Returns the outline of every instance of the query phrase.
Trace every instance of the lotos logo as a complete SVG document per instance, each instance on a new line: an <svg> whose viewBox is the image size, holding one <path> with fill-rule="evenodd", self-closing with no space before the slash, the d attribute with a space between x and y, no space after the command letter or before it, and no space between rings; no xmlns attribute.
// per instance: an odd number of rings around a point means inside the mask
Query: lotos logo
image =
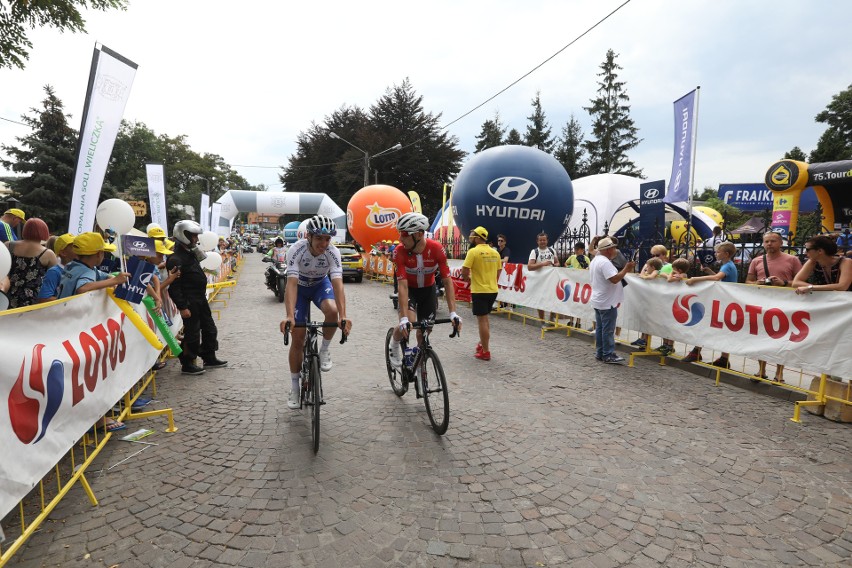
<svg viewBox="0 0 852 568"><path fill-rule="evenodd" d="M367 227L374 229L379 229L389 227L393 227L397 220L401 215L401 211L396 208L383 208L376 202L365 207L369 210L366 220Z"/></svg>
<svg viewBox="0 0 852 568"><path fill-rule="evenodd" d="M570 279L565 278L565 279L560 280L556 288L556 296L558 300L562 302L566 302L570 300L571 294L571 290Z"/></svg>
<svg viewBox="0 0 852 568"><path fill-rule="evenodd" d="M29 380L25 387L26 357L22 363L18 377L11 390L8 401L8 406L11 425L18 439L25 444L36 443L43 438L51 421L59 408L64 393L64 367L61 361L57 360L52 361L45 380L41 353L45 345L37 344L33 349L29 373Z"/></svg>
<svg viewBox="0 0 852 568"><path fill-rule="evenodd" d="M699 302L695 302L690 306L690 300L696 296L696 294L690 294L683 297L677 296L672 305L672 311L674 318L677 322L686 326L694 326L702 320L705 314L705 306Z"/></svg>
<svg viewBox="0 0 852 568"><path fill-rule="evenodd" d="M490 182L487 188L488 193L497 200L510 203L523 203L536 198L539 193L539 188L531 181L524 178L507 176L495 179Z"/></svg>

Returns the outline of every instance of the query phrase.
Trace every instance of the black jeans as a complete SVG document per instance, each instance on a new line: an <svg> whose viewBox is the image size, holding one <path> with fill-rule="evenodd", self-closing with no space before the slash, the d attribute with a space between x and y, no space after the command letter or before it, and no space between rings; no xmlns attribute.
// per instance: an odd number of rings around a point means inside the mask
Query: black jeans
<svg viewBox="0 0 852 568"><path fill-rule="evenodd" d="M181 343L182 352L180 359L182 365L186 366L193 363L199 355L203 361L210 361L215 359L218 348L217 330L208 302L204 300L191 303L189 307L191 314L189 318L183 320L184 328L184 334Z"/></svg>

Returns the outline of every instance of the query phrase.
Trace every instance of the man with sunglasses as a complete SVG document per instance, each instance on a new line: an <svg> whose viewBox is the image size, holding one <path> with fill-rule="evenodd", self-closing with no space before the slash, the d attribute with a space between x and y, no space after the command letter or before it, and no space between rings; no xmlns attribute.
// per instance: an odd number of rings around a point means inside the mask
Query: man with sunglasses
<svg viewBox="0 0 852 568"><path fill-rule="evenodd" d="M288 323L292 337L289 352L289 361L292 385L288 400L288 408L298 410L300 397L300 371L303 361L303 351L306 332L305 328L296 328L295 323L306 323L310 302L322 311L326 323L336 322L346 336L351 331L351 321L346 318L346 308L341 257L339 251L330 241L337 231L335 222L327 216L317 215L308 220L305 238L296 242L287 252L287 275L285 299L286 317L279 325L283 334ZM323 338L319 353L322 372L332 368L329 346L336 331L334 327L323 328Z"/></svg>
<svg viewBox="0 0 852 568"><path fill-rule="evenodd" d="M443 280L448 308L455 327L461 330L461 319L456 313L454 289L445 252L440 243L424 236L430 222L424 215L412 212L402 215L397 222L400 244L395 248L394 255L399 301L399 325L395 328L390 345L390 362L396 368L400 368L402 363L400 344L401 339L408 336L409 317L414 318L418 321L435 319L437 311L437 294L434 277L439 273Z"/></svg>

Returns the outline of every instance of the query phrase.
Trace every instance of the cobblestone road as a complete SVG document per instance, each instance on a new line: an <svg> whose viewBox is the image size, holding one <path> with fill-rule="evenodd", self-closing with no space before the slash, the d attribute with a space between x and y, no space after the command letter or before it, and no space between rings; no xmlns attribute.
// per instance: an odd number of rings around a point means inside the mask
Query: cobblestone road
<svg viewBox="0 0 852 568"><path fill-rule="evenodd" d="M94 509L77 486L12 562L12 566L112 567L265 566L590 566L852 566L852 458L850 428L803 413L803 424L791 423L792 404L647 361L632 369L596 363L588 341L551 334L540 340L538 327L493 317L492 362L474 360L475 322L467 307L460 310L467 324L460 340L436 332L433 338L449 378L452 415L446 436L434 436L422 405L410 392L399 400L390 389L383 363L383 338L394 317L386 286L368 282L346 285L353 335L347 345L333 347L334 368L323 377L326 394L319 455L311 453L307 415L285 408L288 385L285 351L277 327L284 309L262 285L263 265L257 255L248 255L239 282L220 319L221 356L230 366L198 377L182 377L174 360L159 376L158 407L173 406L179 432L164 434L165 420L134 422L129 428L153 427L158 433L146 439L159 444L106 473L106 469L140 448L114 439L87 475L101 504Z"/></svg>

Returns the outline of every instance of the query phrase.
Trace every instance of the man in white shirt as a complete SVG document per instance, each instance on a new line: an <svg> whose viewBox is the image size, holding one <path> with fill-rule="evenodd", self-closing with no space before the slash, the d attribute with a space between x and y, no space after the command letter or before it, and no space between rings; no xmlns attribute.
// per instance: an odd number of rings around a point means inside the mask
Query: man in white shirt
<svg viewBox="0 0 852 568"><path fill-rule="evenodd" d="M613 265L612 260L618 253L615 242L607 236L598 242L597 251L589 267L592 287L591 304L595 311L596 325L595 329L596 351L595 358L599 361L614 364L621 364L626 360L615 353L615 331L618 307L624 298L623 287L621 282L627 273L632 273L635 266L634 261L628 261L620 271Z"/></svg>

